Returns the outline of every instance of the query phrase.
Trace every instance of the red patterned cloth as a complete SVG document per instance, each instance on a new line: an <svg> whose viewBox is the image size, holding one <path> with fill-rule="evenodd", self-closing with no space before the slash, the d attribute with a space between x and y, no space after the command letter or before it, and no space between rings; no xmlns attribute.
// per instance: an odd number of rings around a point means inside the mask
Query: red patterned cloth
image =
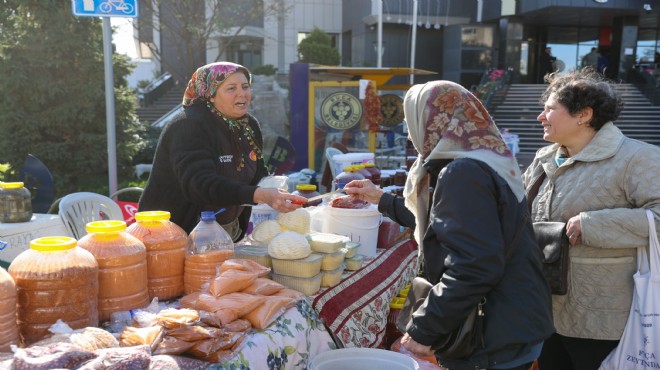
<svg viewBox="0 0 660 370"><path fill-rule="evenodd" d="M386 250L379 250L379 254L362 268L356 271L345 278L337 285L322 292L313 298L312 306L326 322L326 326L340 339L346 347L380 347L384 339L390 302L403 287L411 282L418 270L417 258L418 254L417 242L407 237Z"/></svg>

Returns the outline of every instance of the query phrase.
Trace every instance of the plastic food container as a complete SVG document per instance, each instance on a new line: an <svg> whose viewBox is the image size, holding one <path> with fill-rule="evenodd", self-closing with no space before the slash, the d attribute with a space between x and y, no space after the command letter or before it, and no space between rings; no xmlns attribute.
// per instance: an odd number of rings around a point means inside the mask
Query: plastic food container
<svg viewBox="0 0 660 370"><path fill-rule="evenodd" d="M16 283L17 295L17 319L21 338L26 346L46 337L50 326L60 319L74 329L78 329L90 326L98 326L98 313L97 309L98 293L98 263L91 253L77 246L77 242L75 238L54 236L35 239L30 242L30 249L24 251L15 258L7 270Z"/></svg>
<svg viewBox="0 0 660 370"><path fill-rule="evenodd" d="M345 248L346 249L345 258L351 258L357 255L358 250L360 246L360 242L354 242L350 241L346 243Z"/></svg>
<svg viewBox="0 0 660 370"><path fill-rule="evenodd" d="M314 294L320 290L323 273L318 273L317 275L307 278L303 278L284 275L273 273L272 272L271 276L273 280L292 289L296 290L304 294L309 296Z"/></svg>
<svg viewBox="0 0 660 370"><path fill-rule="evenodd" d="M135 213L136 222L127 228L127 232L137 238L144 243L147 253L148 287L150 300L156 297L160 300L167 300L181 296L184 292L184 262L187 250L188 241L186 232L176 224L170 221L170 213L165 211L148 211Z"/></svg>
<svg viewBox="0 0 660 370"><path fill-rule="evenodd" d="M350 241L348 237L340 235L328 233L315 233L308 236L308 240L311 248L313 252L328 253L334 253L338 251L346 245L346 243Z"/></svg>
<svg viewBox="0 0 660 370"><path fill-rule="evenodd" d="M383 370L419 370L420 367L414 359L404 354L388 350L372 348L342 348L321 353L311 359L308 368L310 370Z"/></svg>
<svg viewBox="0 0 660 370"><path fill-rule="evenodd" d="M89 222L86 226L87 234L78 241L78 246L90 252L95 258L99 266L98 280L99 284L98 304L99 320L103 322L108 321L113 312L124 311L146 307L149 303L149 296L147 286L147 265L145 245L139 240L125 231L127 227L125 221L110 220Z"/></svg>
<svg viewBox="0 0 660 370"><path fill-rule="evenodd" d="M266 267L272 267L272 258L268 255L268 251L267 247L263 247L250 245L240 245L236 246L234 254L236 258L243 258L252 260L257 262Z"/></svg>
<svg viewBox="0 0 660 370"><path fill-rule="evenodd" d="M323 254L313 253L304 259L288 260L272 258L272 268L274 273L282 275L303 278L309 278L319 274L324 256Z"/></svg>
<svg viewBox="0 0 660 370"><path fill-rule="evenodd" d="M29 190L25 188L23 182L0 182L0 222L6 223L28 222L32 217L31 195Z"/></svg>
<svg viewBox="0 0 660 370"><path fill-rule="evenodd" d="M341 266L344 261L345 255L344 250L340 248L339 252L323 254L323 258L321 266L321 270L327 271L331 271L336 269Z"/></svg>
<svg viewBox="0 0 660 370"><path fill-rule="evenodd" d="M355 257L345 259L346 266L346 270L348 270L352 271L357 270L361 268L363 264L365 256L360 254L358 254L354 256Z"/></svg>
<svg viewBox="0 0 660 370"><path fill-rule="evenodd" d="M322 271L323 275L321 283L321 287L332 287L336 285L341 281L343 273L345 269L345 265L341 264L338 268L330 271Z"/></svg>
<svg viewBox="0 0 660 370"><path fill-rule="evenodd" d="M17 301L16 286L14 281L7 271L0 267L0 352L10 352L10 345L19 345L19 333L16 318L16 305Z"/></svg>

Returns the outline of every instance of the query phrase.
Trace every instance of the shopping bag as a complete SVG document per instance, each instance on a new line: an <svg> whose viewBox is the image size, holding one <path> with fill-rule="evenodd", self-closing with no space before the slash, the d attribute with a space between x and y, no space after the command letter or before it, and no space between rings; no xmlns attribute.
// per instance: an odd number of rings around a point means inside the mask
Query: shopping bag
<svg viewBox="0 0 660 370"><path fill-rule="evenodd" d="M656 369L660 368L660 245L658 241L653 213L647 209L647 217L649 225L649 254L645 248L638 248L638 270L634 275L634 290L631 308L627 323L618 346L607 356L598 370L635 370Z"/></svg>

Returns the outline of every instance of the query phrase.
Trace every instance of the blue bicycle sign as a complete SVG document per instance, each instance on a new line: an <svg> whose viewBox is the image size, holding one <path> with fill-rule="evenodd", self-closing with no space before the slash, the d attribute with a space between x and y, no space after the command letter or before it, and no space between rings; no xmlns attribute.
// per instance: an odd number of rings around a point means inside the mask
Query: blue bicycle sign
<svg viewBox="0 0 660 370"><path fill-rule="evenodd" d="M72 0L72 7L73 15L78 16L101 17L138 17L138 5L137 0Z"/></svg>
<svg viewBox="0 0 660 370"><path fill-rule="evenodd" d="M99 7L99 10L104 13L110 13L114 9L118 10L126 14L132 14L134 9L133 5L127 3L123 0L108 0L108 1L101 3Z"/></svg>

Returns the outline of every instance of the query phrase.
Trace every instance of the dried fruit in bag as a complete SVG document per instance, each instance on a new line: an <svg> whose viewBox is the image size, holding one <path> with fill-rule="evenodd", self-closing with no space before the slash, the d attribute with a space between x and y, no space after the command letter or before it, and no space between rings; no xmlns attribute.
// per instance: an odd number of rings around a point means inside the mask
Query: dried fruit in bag
<svg viewBox="0 0 660 370"><path fill-rule="evenodd" d="M195 345L195 342L191 342L178 338L169 336L165 336L161 341L153 352L154 355L179 355L184 353L190 349Z"/></svg>
<svg viewBox="0 0 660 370"><path fill-rule="evenodd" d="M230 332L245 332L251 329L252 325L251 324L248 320L242 319L237 319L225 325L222 326L223 330Z"/></svg>
<svg viewBox="0 0 660 370"><path fill-rule="evenodd" d="M199 314L196 309L184 308L178 309L172 308L168 308L160 311L156 316L158 324L168 329L174 329L186 326L191 325L199 321Z"/></svg>
<svg viewBox="0 0 660 370"><path fill-rule="evenodd" d="M143 345L148 345L152 350L156 348L164 335L164 331L163 327L157 325L144 328L139 328L128 326L124 329L120 335L120 342L121 346L125 347Z"/></svg>
<svg viewBox="0 0 660 370"><path fill-rule="evenodd" d="M194 342L219 336L223 333L222 329L211 327L204 327L196 325L191 326L183 327L182 328L171 330L167 332L167 337L174 337L186 341L190 342Z"/></svg>

